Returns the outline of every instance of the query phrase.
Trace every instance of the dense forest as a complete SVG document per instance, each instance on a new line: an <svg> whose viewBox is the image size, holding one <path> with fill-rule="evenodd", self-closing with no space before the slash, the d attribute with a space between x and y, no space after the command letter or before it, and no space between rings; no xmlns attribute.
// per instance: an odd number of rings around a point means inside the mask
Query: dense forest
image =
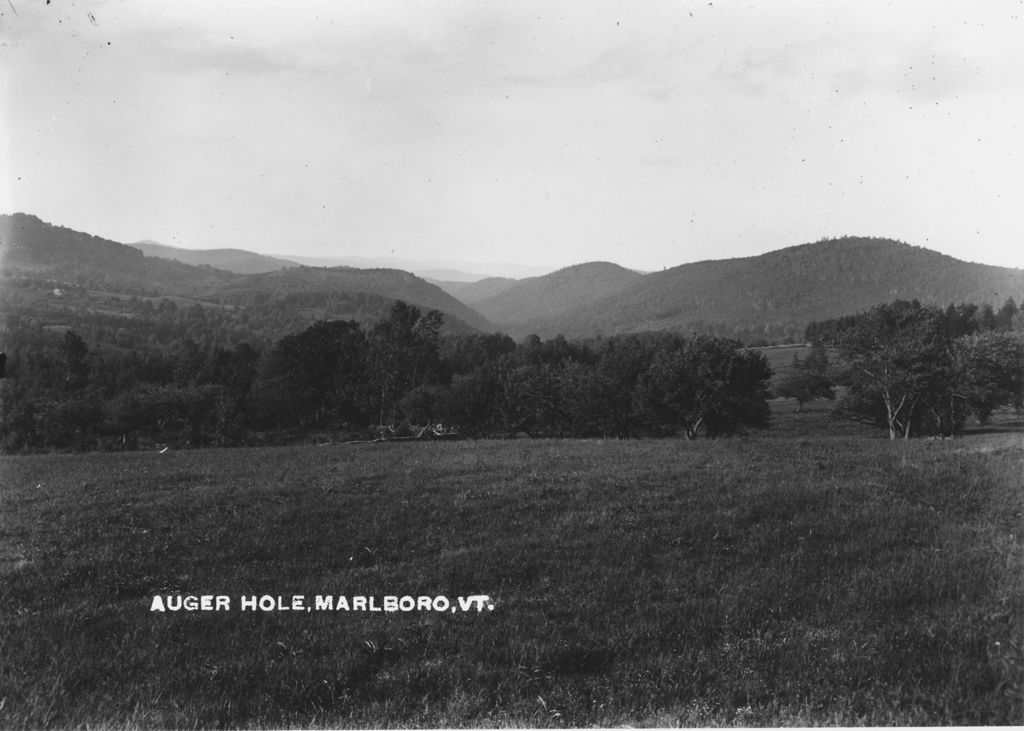
<svg viewBox="0 0 1024 731"><path fill-rule="evenodd" d="M365 439L431 433L466 436L597 436L624 437L684 433L689 437L726 435L767 424L770 369L763 356L727 339L699 336L688 339L668 334L637 335L585 343L531 336L518 343L501 334L443 334L443 315L397 302L386 318L368 330L353 320L322 321L261 348L245 341L229 346L200 343L184 335L174 348L98 349L75 330L8 331L8 355L0 416L0 442L4 450L145 448L160 444L193 446L336 439Z"/></svg>
<svg viewBox="0 0 1024 731"><path fill-rule="evenodd" d="M1024 316L1011 299L1000 310L963 304L942 310L900 301L856 315L812 324L806 332L813 349L774 384L766 357L734 340L712 336L651 333L578 341L530 336L517 343L506 335L444 332L444 315L397 301L384 319L369 328L353 320L324 320L273 341L245 342L230 327L209 329L201 342L190 335L189 320L211 324L209 307L177 308L169 299L156 306L138 298L139 317L150 321L148 342L110 329L101 316L85 330L36 327L9 314L5 329L6 361L0 401L0 447L6 452L52 449L122 449L425 437L505 437L518 435L566 437L725 436L768 425L770 396L793 398L799 405L817 398L838 398L835 415L877 425L893 436L958 433L971 418L983 423L996 408L1024 402Z"/></svg>

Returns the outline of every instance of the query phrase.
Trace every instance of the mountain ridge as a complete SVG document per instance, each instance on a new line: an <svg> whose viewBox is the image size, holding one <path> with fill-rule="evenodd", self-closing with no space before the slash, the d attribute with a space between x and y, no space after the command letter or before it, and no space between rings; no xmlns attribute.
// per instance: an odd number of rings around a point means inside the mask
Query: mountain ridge
<svg viewBox="0 0 1024 731"><path fill-rule="evenodd" d="M88 289L146 296L184 296L224 305L296 308L311 317L345 317L371 322L386 310L386 302L400 299L423 309L439 309L461 327L485 332L499 330L518 338L530 334L579 338L657 330L710 333L738 337L748 342L799 340L807 323L854 313L894 299L914 299L941 306L962 301L999 306L1009 298L1024 297L1024 270L969 262L922 247L887 238L846 236L799 244L751 256L693 262L645 274L608 262L584 262L545 275L517 280L493 277L477 282L431 282L401 269L319 268L298 265L249 275L145 255L139 248L41 221L38 217L21 213L0 216L0 247L5 274L46 282L71 283Z"/></svg>
<svg viewBox="0 0 1024 731"><path fill-rule="evenodd" d="M471 282L431 279L427 279L453 296L471 306L477 302L497 294L515 285L519 280L506 277L487 277L487 278Z"/></svg>
<svg viewBox="0 0 1024 731"><path fill-rule="evenodd" d="M884 238L843 237L787 247L754 256L689 263L645 275L617 293L552 314L515 323L510 334L533 332L543 336L585 337L664 329L676 330L701 329L714 324L723 335L731 330L746 337L759 327L773 337L796 337L808 322L853 313L894 299L914 299L943 306L955 301L1000 304L1007 298L1024 296L1024 270L966 262L930 249Z"/></svg>
<svg viewBox="0 0 1024 731"><path fill-rule="evenodd" d="M304 265L323 267L346 266L360 268L375 268L398 269L411 272L423 278L442 279L453 281L477 281L490 277L537 276L552 272L552 267L538 266L505 262L463 262L447 260L418 260L396 257L339 256L335 257L321 257L291 256L286 258Z"/></svg>
<svg viewBox="0 0 1024 731"><path fill-rule="evenodd" d="M375 295L390 293L390 299L402 299L408 303L426 309L437 309L459 320L474 329L486 332L493 329L493 325L472 308L453 297L439 287L407 271L383 268L367 269L351 267L317 267L300 266L269 272L247 275L242 279L220 286L209 293L233 304L245 304L254 302L268 291L286 293L329 292L336 289Z"/></svg>
<svg viewBox="0 0 1024 731"><path fill-rule="evenodd" d="M560 312L575 306L584 306L620 291L631 283L640 279L643 275L610 262L597 261L573 265L542 276L523 279L492 295L474 302L474 308L489 320L500 327L534 319L553 312Z"/></svg>
<svg viewBox="0 0 1024 731"><path fill-rule="evenodd" d="M299 266L255 274L240 274L205 265L196 266L169 259L147 256L138 248L46 222L31 214L0 214L0 248L3 274L28 281L30 287L53 287L46 282L58 282L98 293L144 296L182 296L213 304L293 307L319 317L332 310L369 324L385 316L390 302L401 300L420 308L442 310L455 330L492 330L491 324L474 310L437 287L408 272L399 270L323 269Z"/></svg>
<svg viewBox="0 0 1024 731"><path fill-rule="evenodd" d="M141 240L128 245L141 251L147 256L169 259L197 266L205 265L239 274L250 274L261 273L299 266L296 262L235 248L225 248L198 250L170 246L149 240Z"/></svg>

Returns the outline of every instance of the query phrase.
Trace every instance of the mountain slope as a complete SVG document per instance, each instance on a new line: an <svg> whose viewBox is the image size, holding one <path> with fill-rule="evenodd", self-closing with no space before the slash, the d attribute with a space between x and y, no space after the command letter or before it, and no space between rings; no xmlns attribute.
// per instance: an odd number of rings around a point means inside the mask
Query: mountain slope
<svg viewBox="0 0 1024 731"><path fill-rule="evenodd" d="M0 215L0 247L5 274L48 278L93 289L105 289L132 293L193 295L198 289L211 288L235 278L233 273L206 267L200 268L174 261L146 256L136 248L70 229L49 224L30 214Z"/></svg>
<svg viewBox="0 0 1024 731"><path fill-rule="evenodd" d="M282 257L304 265L320 267L339 267L398 269L411 272L423 278L440 279L448 281L475 281L487 277L525 277L542 275L550 272L551 268L506 262L466 262L446 260L424 260L390 257L371 257L353 256L319 257L293 256L287 254Z"/></svg>
<svg viewBox="0 0 1024 731"><path fill-rule="evenodd" d="M489 331L494 327L477 312L436 286L408 272L390 269L359 269L343 267L319 268L302 266L267 273L248 275L210 289L208 294L230 304L249 305L266 301L267 297L288 294L301 294L309 300L317 295L327 297L336 292L358 293L405 301L423 310L437 309L476 330Z"/></svg>
<svg viewBox="0 0 1024 731"><path fill-rule="evenodd" d="M298 266L296 262L263 255L247 251L235 249L193 250L169 246L150 241L141 241L130 245L150 257L159 257L197 266L205 265L239 274L248 274L263 273Z"/></svg>
<svg viewBox="0 0 1024 731"><path fill-rule="evenodd" d="M442 289L466 304L472 306L476 303L498 294L516 285L520 280L503 277L490 277L476 281L469 282L448 280L442 281L427 279Z"/></svg>
<svg viewBox="0 0 1024 731"><path fill-rule="evenodd" d="M515 328L519 324L538 318L545 318L562 313L577 307L583 307L619 292L642 279L643 275L609 262L592 262L565 268L543 276L524 279L493 295L474 302L474 308L490 321L501 327Z"/></svg>
<svg viewBox="0 0 1024 731"><path fill-rule="evenodd" d="M699 262L645 275L614 295L562 313L517 323L515 333L534 332L543 335L563 333L569 338L663 329L687 329L696 325L720 324L722 331L748 332L761 328L776 336L783 331L798 334L808 322L853 313L894 299L918 299L924 303L942 306L955 302L1002 304L1009 296L1019 300L1024 293L1024 270L969 263L923 248L885 239L850 237L791 247L750 258Z"/></svg>
<svg viewBox="0 0 1024 731"><path fill-rule="evenodd" d="M296 323L296 313L302 321L328 317L357 320L367 325L384 317L394 300L402 300L423 310L437 309L444 313L453 330L492 330L492 326L479 314L439 288L407 272L395 270L321 269L297 266L272 272L244 275L205 266L195 266L163 258L146 256L137 248L43 222L35 216L18 214L0 216L0 258L3 275L24 279L27 286L44 291L64 287L77 287L95 293L93 299L104 294L183 297L211 305L229 305L265 310L277 308L282 322Z"/></svg>

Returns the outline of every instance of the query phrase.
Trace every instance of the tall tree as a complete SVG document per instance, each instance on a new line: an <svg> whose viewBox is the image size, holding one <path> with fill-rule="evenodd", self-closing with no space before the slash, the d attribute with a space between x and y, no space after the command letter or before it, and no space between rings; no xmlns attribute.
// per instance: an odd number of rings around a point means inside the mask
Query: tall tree
<svg viewBox="0 0 1024 731"><path fill-rule="evenodd" d="M918 302L897 301L891 304L877 306L861 317L839 337L838 350L846 365L845 382L852 394L843 406L848 408L851 404L877 402L884 410L884 422L892 439L900 435L909 439L917 409L928 396L941 386L942 370L936 365L946 362L946 345L943 313L937 309L924 307Z"/></svg>
<svg viewBox="0 0 1024 731"><path fill-rule="evenodd" d="M400 415L399 403L403 396L416 387L434 384L441 380L441 363L439 351L440 328L443 322L443 314L435 309L421 316L420 309L397 300L392 307L387 318L376 325L370 336L368 357L372 407L380 426L394 426Z"/></svg>
<svg viewBox="0 0 1024 731"><path fill-rule="evenodd" d="M263 422L295 423L323 427L351 421L361 417L360 405L365 377L366 337L355 321L319 321L302 332L283 337L273 348L267 358L257 387ZM242 348L232 357L244 363L251 355ZM240 388L243 383L233 384Z"/></svg>
<svg viewBox="0 0 1024 731"><path fill-rule="evenodd" d="M974 414L980 423L985 424L994 410L1003 405L1012 405L1019 409L1024 403L1024 338L1015 333L989 332L959 339L954 347L958 368L956 373L954 398L962 399L966 410Z"/></svg>
<svg viewBox="0 0 1024 731"><path fill-rule="evenodd" d="M72 330L68 330L65 334L60 347L61 381L63 388L70 390L76 390L85 386L88 380L90 370L86 359L90 350L84 340Z"/></svg>
<svg viewBox="0 0 1024 731"><path fill-rule="evenodd" d="M995 316L996 329L1000 331L1008 331L1013 329L1013 324L1019 308L1012 297L1007 299Z"/></svg>
<svg viewBox="0 0 1024 731"><path fill-rule="evenodd" d="M755 351L742 350L738 341L708 336L699 336L672 347L659 351L639 381L637 395L652 428L681 428L688 439L694 439L702 428L708 437L733 434L745 428L767 426L770 414L767 399L771 369L763 355Z"/></svg>

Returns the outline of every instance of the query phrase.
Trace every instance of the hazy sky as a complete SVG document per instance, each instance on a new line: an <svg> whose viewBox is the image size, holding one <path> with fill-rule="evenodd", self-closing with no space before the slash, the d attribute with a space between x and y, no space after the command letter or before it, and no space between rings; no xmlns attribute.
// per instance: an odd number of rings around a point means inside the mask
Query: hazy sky
<svg viewBox="0 0 1024 731"><path fill-rule="evenodd" d="M58 224L125 242L146 238L189 248L239 247L262 252L312 256L386 256L559 266L606 259L638 269L659 269L695 260L741 256L845 234L888 236L973 261L1024 268L1024 1L1002 1L601 2L596 1L352 2L0 0L0 212L26 211Z"/></svg>

